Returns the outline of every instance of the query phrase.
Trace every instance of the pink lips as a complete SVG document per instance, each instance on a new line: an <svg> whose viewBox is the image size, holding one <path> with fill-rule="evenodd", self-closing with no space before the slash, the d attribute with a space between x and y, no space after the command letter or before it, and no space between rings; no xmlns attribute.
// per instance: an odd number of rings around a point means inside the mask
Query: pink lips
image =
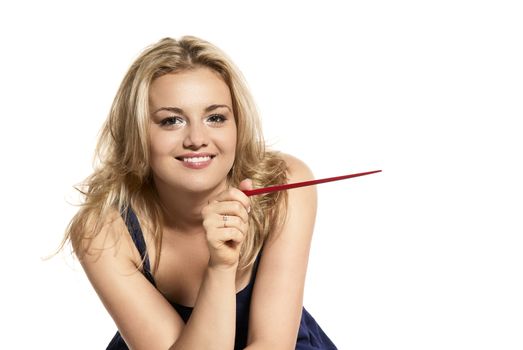
<svg viewBox="0 0 523 350"><path fill-rule="evenodd" d="M188 153L183 155L176 157L177 160L181 161L183 166L192 169L201 169L205 168L210 165L215 155L208 153Z"/></svg>

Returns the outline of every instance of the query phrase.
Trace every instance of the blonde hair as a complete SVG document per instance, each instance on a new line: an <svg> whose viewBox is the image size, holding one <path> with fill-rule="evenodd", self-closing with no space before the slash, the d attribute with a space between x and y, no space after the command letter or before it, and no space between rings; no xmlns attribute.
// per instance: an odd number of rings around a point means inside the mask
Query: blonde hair
<svg viewBox="0 0 523 350"><path fill-rule="evenodd" d="M237 129L236 157L232 168L227 177L228 184L237 187L242 179L251 178L255 187L262 187L286 182L287 167L278 153L266 150L256 108L240 72L226 55L214 45L195 37L185 36L179 40L165 38L144 50L131 66L123 80L113 102L109 115L102 129L97 145L95 170L77 189L83 194L84 200L79 210L69 224L61 248L69 241L80 260L87 252L93 237L99 234L106 220L114 209L122 212L128 207L147 218L151 224L143 227L153 238L156 254L154 272L158 266L161 248L163 216L152 177L149 161L148 128L149 122L149 89L153 80L163 75L203 67L207 67L220 75L230 90ZM253 264L265 241L284 221L287 203L286 192L277 192L268 195L251 197L250 225L240 253L239 268L243 269Z"/></svg>

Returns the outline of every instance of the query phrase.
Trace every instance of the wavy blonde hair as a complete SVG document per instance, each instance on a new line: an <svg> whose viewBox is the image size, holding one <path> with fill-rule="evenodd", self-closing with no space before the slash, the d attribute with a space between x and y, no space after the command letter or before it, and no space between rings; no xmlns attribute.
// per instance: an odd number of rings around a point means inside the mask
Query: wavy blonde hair
<svg viewBox="0 0 523 350"><path fill-rule="evenodd" d="M116 209L121 212L130 207L140 215L148 218L151 224L143 227L153 238L156 254L154 272L158 268L162 238L163 215L152 177L149 160L148 128L150 115L149 108L149 89L153 80L163 75L202 67L206 67L218 73L230 89L237 128L236 158L227 178L229 185L238 186L241 180L251 178L255 187L262 187L287 182L287 166L278 153L266 150L258 115L252 98L240 72L226 55L214 45L195 37L185 36L178 40L165 38L144 50L131 66L124 78L115 97L108 117L102 129L98 142L95 155L96 162L94 171L83 183L76 187L84 196L83 203L67 228L61 248L69 241L80 260L89 250L92 239L99 234L110 213ZM267 195L251 197L250 225L240 253L239 269L244 269L253 264L266 239L283 223L286 213L287 197L285 192L278 192Z"/></svg>

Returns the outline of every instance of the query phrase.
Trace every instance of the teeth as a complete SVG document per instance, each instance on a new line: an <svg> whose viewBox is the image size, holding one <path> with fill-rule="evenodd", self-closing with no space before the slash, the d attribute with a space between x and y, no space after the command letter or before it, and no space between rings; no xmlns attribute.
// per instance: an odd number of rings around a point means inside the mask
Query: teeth
<svg viewBox="0 0 523 350"><path fill-rule="evenodd" d="M209 156L204 156L206 157L201 157L183 158L184 163L185 162L188 162L197 163L209 161L212 158Z"/></svg>

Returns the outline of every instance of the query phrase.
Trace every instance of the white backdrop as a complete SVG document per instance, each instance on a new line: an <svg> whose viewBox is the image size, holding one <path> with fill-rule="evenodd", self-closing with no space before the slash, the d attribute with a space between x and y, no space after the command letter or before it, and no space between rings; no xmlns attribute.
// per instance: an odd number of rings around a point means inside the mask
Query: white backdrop
<svg viewBox="0 0 523 350"><path fill-rule="evenodd" d="M71 187L89 174L96 137L125 70L144 47L166 36L199 35L227 51L244 73L261 112L267 140L278 149L303 159L319 178L383 168L380 174L319 186L319 209L306 284L305 305L340 349L523 349L523 241L522 130L519 122L523 114L523 13L517 1L399 1L343 2L238 2L115 1L111 2L21 1L0 5L1 184L2 268L0 311L2 349L104 349L116 328L76 262L65 253L46 262L40 259L55 249L75 208L68 203L78 199Z"/></svg>

